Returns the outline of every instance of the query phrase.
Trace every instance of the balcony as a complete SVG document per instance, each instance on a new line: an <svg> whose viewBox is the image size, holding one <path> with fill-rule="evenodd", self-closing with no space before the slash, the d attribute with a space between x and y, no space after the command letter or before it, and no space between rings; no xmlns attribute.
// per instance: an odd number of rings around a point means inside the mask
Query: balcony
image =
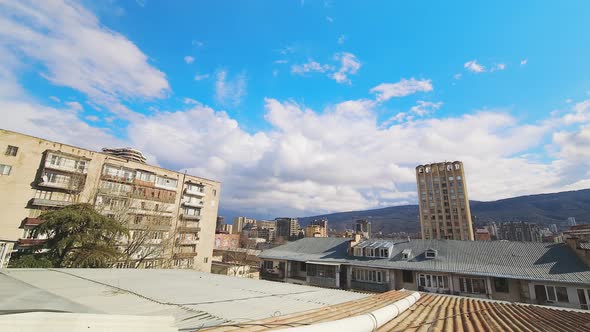
<svg viewBox="0 0 590 332"><path fill-rule="evenodd" d="M265 269L260 272L261 279L265 280L276 281L284 281L285 275L284 271L283 270L275 269Z"/></svg>
<svg viewBox="0 0 590 332"><path fill-rule="evenodd" d="M63 189L69 190L73 190L77 191L82 189L77 186L70 184L72 183L66 182L55 182L41 181L38 185L40 186L52 188Z"/></svg>
<svg viewBox="0 0 590 332"><path fill-rule="evenodd" d="M201 219L201 215L195 215L185 214L181 214L181 218L184 220L199 220Z"/></svg>
<svg viewBox="0 0 590 332"><path fill-rule="evenodd" d="M179 233L196 233L200 232L201 228L197 226L179 226L178 225L177 230Z"/></svg>
<svg viewBox="0 0 590 332"><path fill-rule="evenodd" d="M45 239L26 239L20 238L22 239L18 239L17 245L20 247L30 247L42 244L47 240Z"/></svg>
<svg viewBox="0 0 590 332"><path fill-rule="evenodd" d="M196 252L183 252L179 253L174 253L173 256L175 259L192 258L196 257L199 254Z"/></svg>
<svg viewBox="0 0 590 332"><path fill-rule="evenodd" d="M23 227L26 227L33 228L43 223L43 220L42 220L38 218L32 218L28 217L26 218L25 218L22 224Z"/></svg>
<svg viewBox="0 0 590 332"><path fill-rule="evenodd" d="M82 167L78 167L65 165L53 164L48 160L47 160L44 165L45 168L50 169L57 170L70 173L74 173L87 174L88 170L87 166Z"/></svg>
<svg viewBox="0 0 590 332"><path fill-rule="evenodd" d="M31 203L31 204L36 206L57 207L62 207L70 205L74 203L70 201L63 201L47 199L35 198L34 197Z"/></svg>
<svg viewBox="0 0 590 332"><path fill-rule="evenodd" d="M190 207L200 208L204 207L204 201L200 200L201 201L184 201L181 203L185 206Z"/></svg>
<svg viewBox="0 0 590 332"><path fill-rule="evenodd" d="M101 179L106 180L115 181L113 182L125 183L129 184L134 183L134 179L132 177L128 177L120 176L109 174L102 174L101 177Z"/></svg>
<svg viewBox="0 0 590 332"><path fill-rule="evenodd" d="M204 188L195 187L191 188L187 188L189 187L185 188L185 194L188 195L203 197L205 196Z"/></svg>
<svg viewBox="0 0 590 332"><path fill-rule="evenodd" d="M183 246L187 246L198 245L199 241L198 239L177 239L176 241L176 245Z"/></svg>

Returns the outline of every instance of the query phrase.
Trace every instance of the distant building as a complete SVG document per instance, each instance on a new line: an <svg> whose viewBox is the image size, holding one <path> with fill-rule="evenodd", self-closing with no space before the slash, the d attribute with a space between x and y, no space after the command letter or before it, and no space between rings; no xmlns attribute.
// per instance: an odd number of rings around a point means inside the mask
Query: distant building
<svg viewBox="0 0 590 332"><path fill-rule="evenodd" d="M555 234L559 233L558 232L558 228L556 224L551 224L549 227L550 231Z"/></svg>
<svg viewBox="0 0 590 332"><path fill-rule="evenodd" d="M233 234L232 231L233 225L231 224L224 224L223 228L223 232L229 234Z"/></svg>
<svg viewBox="0 0 590 332"><path fill-rule="evenodd" d="M581 240L581 241L590 242L590 224L582 224L580 225L576 225L569 228L569 230L563 232L563 235L564 241L570 238L575 238Z"/></svg>
<svg viewBox="0 0 590 332"><path fill-rule="evenodd" d="M569 227L573 226L576 226L577 224L575 217L568 217L567 223Z"/></svg>
<svg viewBox="0 0 590 332"><path fill-rule="evenodd" d="M324 218L325 219L318 219L311 221L305 229L305 237L328 237L328 220Z"/></svg>
<svg viewBox="0 0 590 332"><path fill-rule="evenodd" d="M128 147L124 148L102 148L103 153L118 157L126 160L133 161L140 163L145 163L146 159L141 151Z"/></svg>
<svg viewBox="0 0 590 332"><path fill-rule="evenodd" d="M371 222L366 219L360 219L355 221L355 233L358 234L362 235L365 239L370 239L371 237L372 232L371 227Z"/></svg>
<svg viewBox="0 0 590 332"><path fill-rule="evenodd" d="M508 222L500 224L498 239L503 240L515 241L536 242L541 242L542 238L540 230L536 224L532 223L527 223L520 221L522 222Z"/></svg>
<svg viewBox="0 0 590 332"><path fill-rule="evenodd" d="M484 228L480 229L476 229L475 234L475 240L478 241L490 241L491 239L491 235L488 229Z"/></svg>
<svg viewBox="0 0 590 332"><path fill-rule="evenodd" d="M300 226L297 218L276 218L276 232L277 237L281 237L285 240L289 241L293 241L298 239L300 231Z"/></svg>
<svg viewBox="0 0 590 332"><path fill-rule="evenodd" d="M245 216L241 216L239 217L235 217L233 220L233 225L232 230L234 234L238 234L241 233L244 226L248 224L252 224L256 222L256 220L251 218L243 217Z"/></svg>
<svg viewBox="0 0 590 332"><path fill-rule="evenodd" d="M224 218L223 216L218 216L216 222L216 232L223 232L224 230L225 223Z"/></svg>
<svg viewBox="0 0 590 332"><path fill-rule="evenodd" d="M239 248L240 242L240 235L238 234L229 234L219 233L215 235L214 248L212 249L216 250L227 249L232 249Z"/></svg>
<svg viewBox="0 0 590 332"><path fill-rule="evenodd" d="M497 239L498 235L498 227L496 223L494 222L490 222L492 223L488 224L487 229L489 230L490 234L493 239Z"/></svg>
<svg viewBox="0 0 590 332"><path fill-rule="evenodd" d="M416 173L419 203L421 230L423 239L443 239L466 240L474 240L473 224L470 210L463 164L459 161L420 165L416 167Z"/></svg>

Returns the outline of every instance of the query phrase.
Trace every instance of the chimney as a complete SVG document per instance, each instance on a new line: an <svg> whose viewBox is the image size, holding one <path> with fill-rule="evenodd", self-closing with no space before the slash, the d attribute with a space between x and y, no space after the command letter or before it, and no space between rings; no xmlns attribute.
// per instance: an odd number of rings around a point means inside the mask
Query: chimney
<svg viewBox="0 0 590 332"><path fill-rule="evenodd" d="M353 253L353 247L357 245L361 240L362 238L361 234L355 233L353 237L354 238L349 241L348 251L351 256Z"/></svg>

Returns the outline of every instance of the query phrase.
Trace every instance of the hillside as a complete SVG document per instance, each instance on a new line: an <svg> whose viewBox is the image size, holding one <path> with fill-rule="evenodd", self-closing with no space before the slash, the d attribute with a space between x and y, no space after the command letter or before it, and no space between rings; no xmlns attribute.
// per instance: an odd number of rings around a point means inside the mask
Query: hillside
<svg viewBox="0 0 590 332"><path fill-rule="evenodd" d="M487 202L475 201L470 201L471 210L476 224L494 220L498 222L517 220L542 224L552 224L565 225L567 217L574 216L579 223L590 223L590 189L584 190L524 196ZM371 217L373 232L383 231L384 233L401 232L419 232L418 205L404 205L370 210L345 212L313 216L300 218L301 225L305 225L310 221L317 218L328 218L330 227L338 229L351 228L355 219Z"/></svg>

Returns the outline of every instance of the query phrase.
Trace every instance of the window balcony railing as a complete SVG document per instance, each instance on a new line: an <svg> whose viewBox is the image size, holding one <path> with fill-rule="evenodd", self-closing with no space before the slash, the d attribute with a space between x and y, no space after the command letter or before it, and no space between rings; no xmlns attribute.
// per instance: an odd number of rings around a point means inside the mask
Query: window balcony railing
<svg viewBox="0 0 590 332"><path fill-rule="evenodd" d="M190 246L194 245L198 245L199 241L198 239L177 239L176 242L176 244L181 246L184 245L190 245Z"/></svg>
<svg viewBox="0 0 590 332"><path fill-rule="evenodd" d="M200 232L201 228L198 226L180 226L176 228L179 233L196 233Z"/></svg>
<svg viewBox="0 0 590 332"><path fill-rule="evenodd" d="M41 181L38 186L61 189L73 190L77 191L81 189L80 186L74 185L69 182L57 182Z"/></svg>
<svg viewBox="0 0 590 332"><path fill-rule="evenodd" d="M189 195L198 196L202 197L205 196L205 192L204 188L200 187L189 187L185 188L185 194Z"/></svg>
<svg viewBox="0 0 590 332"><path fill-rule="evenodd" d="M77 166L79 167L69 165L57 164L51 163L48 159L45 163L45 168L63 171L65 172L76 173L87 174L88 170L88 166Z"/></svg>
<svg viewBox="0 0 590 332"><path fill-rule="evenodd" d="M192 258L198 255L198 253L196 252L182 252L178 253L174 253L173 256L175 259Z"/></svg>
<svg viewBox="0 0 590 332"><path fill-rule="evenodd" d="M181 213L181 218L184 220L199 220L201 219L201 215L182 214Z"/></svg>
<svg viewBox="0 0 590 332"><path fill-rule="evenodd" d="M198 201L184 201L181 203L185 206L199 208L204 207L204 201L200 200Z"/></svg>
<svg viewBox="0 0 590 332"><path fill-rule="evenodd" d="M37 198L33 198L31 204L36 206L57 207L62 207L74 204L74 202L68 201L64 201L48 199Z"/></svg>

